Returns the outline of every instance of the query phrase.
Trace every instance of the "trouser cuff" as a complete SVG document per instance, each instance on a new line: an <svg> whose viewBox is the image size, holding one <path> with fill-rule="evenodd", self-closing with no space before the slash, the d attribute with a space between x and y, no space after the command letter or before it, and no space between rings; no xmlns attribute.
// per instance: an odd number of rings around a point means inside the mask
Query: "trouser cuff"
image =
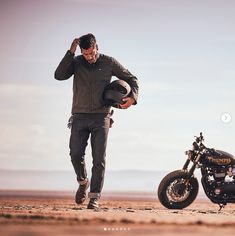
<svg viewBox="0 0 235 236"><path fill-rule="evenodd" d="M88 198L98 198L98 200L101 196L101 194L99 193L89 192L88 194Z"/></svg>

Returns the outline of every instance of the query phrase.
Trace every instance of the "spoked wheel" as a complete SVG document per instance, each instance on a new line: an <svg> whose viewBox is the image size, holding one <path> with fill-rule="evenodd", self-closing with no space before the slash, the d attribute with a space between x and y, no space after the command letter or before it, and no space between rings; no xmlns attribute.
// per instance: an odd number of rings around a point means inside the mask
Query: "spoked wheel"
<svg viewBox="0 0 235 236"><path fill-rule="evenodd" d="M172 172L165 176L162 180L158 188L158 198L162 205L169 209L181 209L185 208L191 204L195 199L198 193L199 185L197 179L193 177L189 178L187 177L187 173L181 170L177 170L177 171Z"/></svg>

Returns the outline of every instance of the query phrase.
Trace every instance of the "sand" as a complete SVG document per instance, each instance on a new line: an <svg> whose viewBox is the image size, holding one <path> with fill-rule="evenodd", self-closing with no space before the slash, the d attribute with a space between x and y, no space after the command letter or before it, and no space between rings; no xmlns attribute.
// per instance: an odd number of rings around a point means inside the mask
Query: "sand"
<svg viewBox="0 0 235 236"><path fill-rule="evenodd" d="M124 235L128 236L133 235L198 235L202 236L211 234L216 235L227 235L235 233L235 204L229 204L222 210L218 211L219 207L206 199L197 199L194 203L184 210L170 210L163 207L151 194L143 193L129 193L119 194L113 193L105 194L100 201L101 207L99 210L90 210L86 209L87 201L81 205L77 205L74 201L73 193L53 192L12 191L0 191L0 235L22 236L61 235Z"/></svg>

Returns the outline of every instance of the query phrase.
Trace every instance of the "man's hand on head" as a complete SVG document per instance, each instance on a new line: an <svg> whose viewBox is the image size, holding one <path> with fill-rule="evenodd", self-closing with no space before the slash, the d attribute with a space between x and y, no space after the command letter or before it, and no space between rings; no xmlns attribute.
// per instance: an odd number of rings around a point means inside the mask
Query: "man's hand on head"
<svg viewBox="0 0 235 236"><path fill-rule="evenodd" d="M80 42L80 38L75 38L72 43L70 48L70 52L74 54L75 54L75 52L77 48L77 46L78 46Z"/></svg>
<svg viewBox="0 0 235 236"><path fill-rule="evenodd" d="M122 104L119 105L121 109L125 109L129 108L133 103L134 105L135 100L131 97L126 97L128 98L125 98L122 100L126 103Z"/></svg>

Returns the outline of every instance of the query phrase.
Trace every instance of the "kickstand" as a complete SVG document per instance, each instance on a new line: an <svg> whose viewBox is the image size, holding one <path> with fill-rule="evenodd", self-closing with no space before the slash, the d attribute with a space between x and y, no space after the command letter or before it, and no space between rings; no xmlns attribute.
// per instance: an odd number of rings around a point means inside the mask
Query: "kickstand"
<svg viewBox="0 0 235 236"><path fill-rule="evenodd" d="M224 209L226 204L222 203L219 203L219 208L220 206L219 210L220 212L223 207Z"/></svg>

